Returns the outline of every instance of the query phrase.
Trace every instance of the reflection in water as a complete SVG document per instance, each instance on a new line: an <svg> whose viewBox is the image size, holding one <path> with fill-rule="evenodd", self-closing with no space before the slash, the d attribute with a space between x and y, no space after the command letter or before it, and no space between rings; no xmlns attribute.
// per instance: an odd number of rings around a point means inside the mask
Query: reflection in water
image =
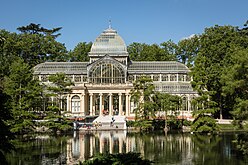
<svg viewBox="0 0 248 165"><path fill-rule="evenodd" d="M73 138L69 139L67 143L67 149L68 163L73 162L79 160L83 161L88 159L92 156L98 153L103 153L107 152L112 153L116 153L129 152L129 150L126 146L128 141L126 138L126 131L111 131L91 132L76 132L76 130L73 134Z"/></svg>
<svg viewBox="0 0 248 165"><path fill-rule="evenodd" d="M35 164L49 165L52 164L76 164L79 160L82 161L86 160L96 154L108 152L111 153L117 153L136 152L140 153L144 158L152 160L156 162L155 164L202 164L207 164L211 165L216 164L226 164L230 165L239 164L245 164L246 162L240 158L233 142L232 141L236 139L236 133L224 133L217 135L204 135L181 133L170 133L166 134L163 132L143 133L138 133L122 131L100 131L96 132L73 132L73 134L65 136L37 136L30 139L25 138L17 140L16 145L17 151L7 155L8 160L10 165Z"/></svg>
<svg viewBox="0 0 248 165"><path fill-rule="evenodd" d="M68 163L79 160L83 161L98 153L102 153L106 152L113 153L139 152L144 158L152 160L156 162L156 164L221 164L236 164L238 160L236 159L234 150L231 149L233 148L232 141L233 135L203 135L193 134L195 135L178 133L170 134L165 134L162 132L154 134L155 133L148 133L144 134L140 133L128 133L124 131L104 131L102 132L97 132L83 133L74 132L73 138L69 140L67 144L68 158Z"/></svg>

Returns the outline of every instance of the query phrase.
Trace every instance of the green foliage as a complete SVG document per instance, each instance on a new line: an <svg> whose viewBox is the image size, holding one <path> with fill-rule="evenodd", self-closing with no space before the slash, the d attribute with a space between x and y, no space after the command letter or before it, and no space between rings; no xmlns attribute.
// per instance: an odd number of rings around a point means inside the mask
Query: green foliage
<svg viewBox="0 0 248 165"><path fill-rule="evenodd" d="M67 142L69 138L68 136L62 136L64 135L58 136L41 135L33 134L28 134L24 136L21 136L23 135L17 136L14 141L13 139L13 143L15 146L15 150L10 153L6 154L7 161L6 165L8 164L13 165L20 164L20 162L22 162L21 164L29 165L34 164L66 164L66 157L65 155L67 151ZM41 154L47 155L46 159L42 158L41 159Z"/></svg>
<svg viewBox="0 0 248 165"><path fill-rule="evenodd" d="M160 46L156 44L149 45L144 43L137 43L135 42L131 44L127 47L129 54L131 60L138 61L167 61L176 60L175 50L176 48L176 44L171 41L166 41L168 42L161 43Z"/></svg>
<svg viewBox="0 0 248 165"><path fill-rule="evenodd" d="M176 119L175 117L172 117L166 120L166 127L170 129L171 130L175 130L182 129L183 124L183 120Z"/></svg>
<svg viewBox="0 0 248 165"><path fill-rule="evenodd" d="M233 142L235 143L237 148L242 155L246 157L248 156L248 133L240 133L242 134L237 134L236 136L236 140Z"/></svg>
<svg viewBox="0 0 248 165"><path fill-rule="evenodd" d="M1 42L0 53L1 53L0 64L2 64L2 68L4 69L4 73L8 73L8 66L9 68L11 62L15 60L16 57L20 57L27 63L32 67L33 67L38 64L47 61L68 61L69 58L68 58L66 49L64 45L56 41L55 38L56 35L50 34L50 32L37 32L36 33L34 29L29 32L24 32L20 34L12 33L8 32L4 30L0 30L0 38L2 38ZM54 29L50 31L54 31L58 30L58 28L54 28Z"/></svg>
<svg viewBox="0 0 248 165"><path fill-rule="evenodd" d="M42 90L37 80L33 78L32 70L30 68L22 59L18 58L14 61L10 67L10 75L4 77L4 81L3 83L4 87L3 92L9 96L8 103L10 109L13 115L13 119L9 120L9 124L13 127L10 129L14 132L19 133L24 133L28 132L32 130L34 125L32 121L36 118L35 111L39 110L41 97L40 96L41 90Z"/></svg>
<svg viewBox="0 0 248 165"><path fill-rule="evenodd" d="M49 129L53 130L53 132L61 131L65 131L71 128L69 120L68 122L62 113L61 114L62 109L61 105L63 100L63 96L71 92L71 86L75 85L74 84L70 79L68 79L64 73L57 73L54 75L49 76L49 80L52 84L47 85L47 93L48 97L53 97L55 101L48 103L51 105L49 106L48 106L45 119L48 120L45 124Z"/></svg>
<svg viewBox="0 0 248 165"><path fill-rule="evenodd" d="M196 118L193 122L192 126L191 127L192 130L198 132L205 133L217 131L219 130L217 125L215 119L214 120L211 116L205 115L201 115L200 117Z"/></svg>
<svg viewBox="0 0 248 165"><path fill-rule="evenodd" d="M195 106L198 107L197 109L193 111L194 120L191 126L192 131L201 132L213 132L218 130L219 129L215 119L214 119L213 115L218 109L215 102L210 100L212 99L211 98L209 94L210 92L202 90L200 90L205 88L203 87L199 87L202 85L198 85L198 89L199 91L200 96L194 99L194 102L191 103Z"/></svg>
<svg viewBox="0 0 248 165"><path fill-rule="evenodd" d="M78 164L83 165L100 165L98 164L105 165L142 165L151 165L153 162L149 160L141 158L140 153L139 153L130 152L126 153L110 154L108 153L96 155L92 160L86 160L86 161L82 163L81 162Z"/></svg>
<svg viewBox="0 0 248 165"><path fill-rule="evenodd" d="M220 143L220 142L222 139L221 137L216 135L210 134L207 135L205 134L194 133L191 137L192 137L194 148L193 153L194 151L194 157L192 161L192 164L222 164L220 163L226 164L222 162L225 161L220 155L216 156L216 153L212 151L214 151L218 150ZM215 161L220 157L221 162Z"/></svg>
<svg viewBox="0 0 248 165"><path fill-rule="evenodd" d="M191 37L186 39L181 40L178 42L178 46L176 50L177 57L181 62L189 67L193 66L193 62L194 62L199 50L200 44L199 40L199 36L195 35Z"/></svg>
<svg viewBox="0 0 248 165"><path fill-rule="evenodd" d="M154 102L152 98L152 96L154 93L154 86L151 79L144 76L141 76L140 78L133 83L134 88L132 89L130 93L131 95L131 100L135 103L137 104L137 108L135 108L135 116L136 120L143 119L149 119L149 117L153 118L155 114L154 107Z"/></svg>
<svg viewBox="0 0 248 165"><path fill-rule="evenodd" d="M173 127L174 129L174 126L172 126L169 124L168 124L167 120L170 119L174 121L174 120L177 115L178 109L180 109L181 105L181 101L182 102L180 97L176 95L172 95L167 93L164 93L156 92L153 98L155 102L155 108L157 111L157 112L161 111L164 112L164 116L163 117L165 121L165 125L164 128L168 127L168 125L171 129ZM169 110L172 116L168 117L167 114L169 112Z"/></svg>
<svg viewBox="0 0 248 165"><path fill-rule="evenodd" d="M201 96L204 90L209 91L209 94L211 101L215 102L218 109L220 113L219 117L222 118L222 116L226 117L230 117L230 111L232 111L234 105L234 101L237 96L236 94L231 96L224 91L224 86L226 86L226 80L223 79L227 73L233 65L232 54L236 52L236 50L248 45L248 38L242 34L240 32L236 27L228 26L213 26L215 27L206 28L203 34L199 36L200 45L196 59L194 65L192 69L192 75L194 78L193 87L198 90ZM229 85L228 89L233 89L233 87ZM215 113L215 117L217 117L217 113Z"/></svg>
<svg viewBox="0 0 248 165"><path fill-rule="evenodd" d="M61 27L51 29L47 29L43 27L40 27L40 24L38 24L30 23L29 25L25 26L18 27L17 30L18 30L23 33L30 34L40 34L48 36L51 36L55 38L61 35L60 33L56 34L53 34L61 30L63 28Z"/></svg>
<svg viewBox="0 0 248 165"><path fill-rule="evenodd" d="M87 43L85 42L82 42L78 43L76 47L71 51L69 52L70 60L70 61L75 62L89 61L89 57L88 54L90 51L92 44L91 42Z"/></svg>
<svg viewBox="0 0 248 165"><path fill-rule="evenodd" d="M222 75L222 82L224 85L222 89L223 89L223 95L232 99L228 99L233 103L232 108L233 106L233 111L232 109L231 113L234 117L236 125L240 128L242 128L243 127L242 122L246 120L248 120L248 49L245 49L237 48L237 50L233 52L230 56L232 64L232 65L226 68L224 73L226 73Z"/></svg>
<svg viewBox="0 0 248 165"><path fill-rule="evenodd" d="M9 110L8 106L6 104L8 97L2 93L1 87L0 90L0 130L1 128L0 135L0 159L1 163L6 164L7 164L5 156L5 154L11 152L14 148L14 147L11 141L14 137L12 133L10 131L10 125L7 124L7 120L8 120L12 119L12 115L10 111Z"/></svg>

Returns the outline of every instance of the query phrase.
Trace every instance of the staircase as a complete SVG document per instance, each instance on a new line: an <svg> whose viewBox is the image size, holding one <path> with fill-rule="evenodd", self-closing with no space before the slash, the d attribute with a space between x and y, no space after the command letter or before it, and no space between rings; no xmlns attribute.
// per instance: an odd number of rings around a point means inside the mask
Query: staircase
<svg viewBox="0 0 248 165"><path fill-rule="evenodd" d="M104 116L100 116L96 118L93 122L93 126L94 124L97 128L98 129L108 130L115 129L126 129L126 117L124 116L119 116L115 115L113 116L108 115Z"/></svg>

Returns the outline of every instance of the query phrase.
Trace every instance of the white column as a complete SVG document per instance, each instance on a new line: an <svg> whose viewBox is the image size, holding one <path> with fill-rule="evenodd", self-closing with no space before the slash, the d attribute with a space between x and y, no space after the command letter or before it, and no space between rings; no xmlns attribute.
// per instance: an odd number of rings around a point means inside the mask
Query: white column
<svg viewBox="0 0 248 165"><path fill-rule="evenodd" d="M67 95L67 111L70 111L71 110L70 105L71 100L70 99L70 95Z"/></svg>
<svg viewBox="0 0 248 165"><path fill-rule="evenodd" d="M93 93L91 93L89 94L90 98L90 115L92 115L93 101Z"/></svg>
<svg viewBox="0 0 248 165"><path fill-rule="evenodd" d="M123 141L123 139L119 137L119 153L122 153Z"/></svg>
<svg viewBox="0 0 248 165"><path fill-rule="evenodd" d="M90 156L93 156L93 136L90 136Z"/></svg>
<svg viewBox="0 0 248 165"><path fill-rule="evenodd" d="M129 116L129 94L128 93L124 94L126 95L126 116Z"/></svg>
<svg viewBox="0 0 248 165"><path fill-rule="evenodd" d="M128 115L130 115L131 111L130 104L131 106L131 96L129 94L128 103Z"/></svg>
<svg viewBox="0 0 248 165"><path fill-rule="evenodd" d="M109 151L111 155L113 152L113 143L111 133L109 136Z"/></svg>
<svg viewBox="0 0 248 165"><path fill-rule="evenodd" d="M95 95L93 95L93 104L92 111L92 115L95 115L95 110L96 112L95 107Z"/></svg>
<svg viewBox="0 0 248 165"><path fill-rule="evenodd" d="M99 145L100 153L103 153L103 146L104 148L103 139L101 135L99 137L99 142L100 144Z"/></svg>
<svg viewBox="0 0 248 165"><path fill-rule="evenodd" d="M191 99L189 98L191 98L189 94L188 96L188 101L187 99L188 103L188 107L187 110L190 111L191 111Z"/></svg>
<svg viewBox="0 0 248 165"><path fill-rule="evenodd" d="M113 115L112 102L112 93L110 93L109 96L109 115Z"/></svg>
<svg viewBox="0 0 248 165"><path fill-rule="evenodd" d="M103 114L102 107L102 98L103 94L101 93L99 93L100 99L99 108L100 116L104 115Z"/></svg>
<svg viewBox="0 0 248 165"><path fill-rule="evenodd" d="M82 94L80 102L80 110L81 108L80 113L85 115L85 94Z"/></svg>
<svg viewBox="0 0 248 165"><path fill-rule="evenodd" d="M119 114L117 115L121 116L123 112L122 109L122 93L119 93Z"/></svg>

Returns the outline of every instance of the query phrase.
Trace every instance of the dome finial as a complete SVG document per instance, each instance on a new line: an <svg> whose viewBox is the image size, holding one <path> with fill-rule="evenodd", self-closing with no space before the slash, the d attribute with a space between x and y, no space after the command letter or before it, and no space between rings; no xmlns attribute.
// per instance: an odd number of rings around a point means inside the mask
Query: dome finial
<svg viewBox="0 0 248 165"><path fill-rule="evenodd" d="M109 29L112 29L111 24L111 20L109 20Z"/></svg>

